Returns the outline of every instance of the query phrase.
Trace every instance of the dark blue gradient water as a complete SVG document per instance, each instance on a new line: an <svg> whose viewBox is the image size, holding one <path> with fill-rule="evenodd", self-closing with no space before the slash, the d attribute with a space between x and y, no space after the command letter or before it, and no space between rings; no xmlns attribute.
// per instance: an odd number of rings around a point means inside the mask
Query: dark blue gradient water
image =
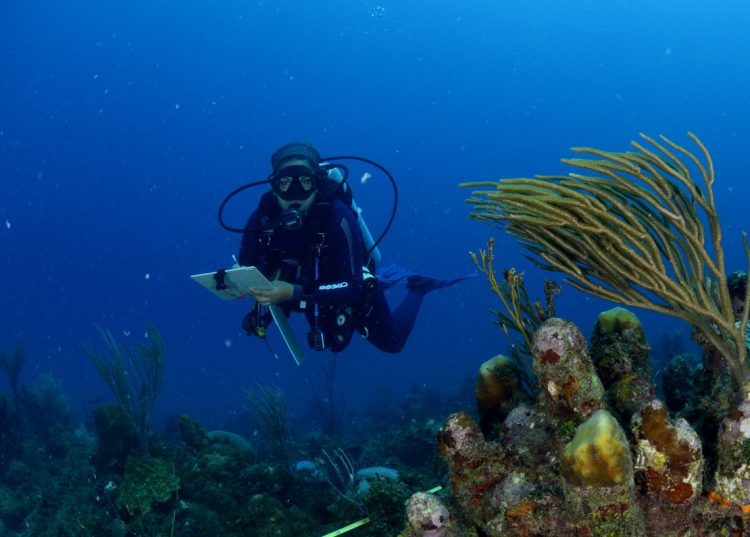
<svg viewBox="0 0 750 537"><path fill-rule="evenodd" d="M585 145L620 150L641 131L687 143L686 130L695 131L712 150L717 170L716 196L722 217L728 269L745 268L740 232L747 228L749 100L750 9L744 2L546 1L266 1L96 2L92 0L1 2L0 8L0 349L24 344L29 355L24 383L47 371L60 378L78 413L86 402L109 393L83 351L84 342L100 345L94 323L112 330L123 342L137 343L151 322L162 331L169 350L167 382L157 410L161 417L186 412L216 427L244 416L242 388L274 383L286 393L293 416L302 416L314 393L323 394L322 357L310 356L300 368L285 354L275 332L270 341L280 357L275 359L262 342L243 335L239 323L249 304L222 303L190 281L189 274L230 266L240 238L218 228L215 212L224 196L236 186L268 175L270 152L290 140L310 140L325 154L355 154L377 160L391 170L399 184L400 204L394 227L381 246L385 259L436 277L458 275L474 270L468 254L496 235L499 267L513 266L525 271L530 292L538 296L545 275L524 259L515 241L500 231L469 221L462 181L565 171L559 162L570 146ZM416 386L455 391L488 358L506 349L507 341L488 311L498 305L481 277L428 296L411 339L400 356L383 355L358 338L337 360L338 394L350 413L389 393L398 400ZM376 235L384 225L393 200L387 180L376 173L365 185L357 180L367 168L352 167L355 196ZM558 313L578 323L587 336L598 312L610 306L566 287L559 299ZM689 329L678 321L639 311L653 344L663 332ZM236 198L226 212L229 222L241 226L261 193L256 189Z"/></svg>

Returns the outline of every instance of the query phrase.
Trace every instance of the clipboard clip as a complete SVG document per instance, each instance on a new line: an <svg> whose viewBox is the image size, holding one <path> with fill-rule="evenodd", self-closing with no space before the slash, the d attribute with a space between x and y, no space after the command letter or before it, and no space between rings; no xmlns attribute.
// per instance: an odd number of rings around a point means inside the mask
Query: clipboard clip
<svg viewBox="0 0 750 537"><path fill-rule="evenodd" d="M219 269L214 273L213 277L216 283L215 290L224 290L228 288L228 286L225 281L226 273L226 269Z"/></svg>

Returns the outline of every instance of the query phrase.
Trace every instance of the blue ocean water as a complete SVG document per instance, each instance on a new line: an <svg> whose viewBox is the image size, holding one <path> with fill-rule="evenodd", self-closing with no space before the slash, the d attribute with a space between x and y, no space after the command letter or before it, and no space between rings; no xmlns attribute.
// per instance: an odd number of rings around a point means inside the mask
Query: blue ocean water
<svg viewBox="0 0 750 537"><path fill-rule="evenodd" d="M525 270L530 291L538 294L545 275L528 262L512 237L468 220L467 192L456 187L459 181L564 172L559 160L578 144L620 150L640 132L667 135L684 144L688 129L697 133L713 152L718 177L715 190L722 220L728 269L745 268L740 232L747 227L747 142L750 138L749 9L744 2L547 1L501 2L286 1L30 2L0 3L0 349L23 344L29 356L22 383L48 371L61 380L79 415L88 402L110 394L82 349L85 342L100 345L94 323L110 329L122 342L140 342L148 322L160 328L169 350L167 382L156 412L162 418L185 412L215 427L245 418L243 388L276 383L288 397L292 418L303 416L315 394L324 394L324 357L311 355L300 368L284 353L277 334L270 336L276 359L261 341L244 336L239 324L249 304L222 303L191 282L189 274L230 266L240 238L219 228L215 213L224 196L239 185L268 176L271 151L290 140L310 140L325 154L355 154L377 160L394 173L400 192L399 216L382 246L384 259L435 276L453 276L474 270L468 253L497 236L498 265ZM507 348L507 341L488 311L498 305L480 277L427 297L412 337L400 355L385 355L358 339L337 360L337 396L351 415L387 396L398 400L417 387L456 390L485 360ZM387 180L367 167L352 166L354 194L375 234L384 226L393 200ZM558 300L558 314L577 322L587 335L598 312L612 305L586 297L567 286ZM226 213L229 222L241 226L262 193L256 189L236 198ZM689 328L669 318L639 311L653 344L661 333ZM364 185L357 180L367 170L374 176Z"/></svg>

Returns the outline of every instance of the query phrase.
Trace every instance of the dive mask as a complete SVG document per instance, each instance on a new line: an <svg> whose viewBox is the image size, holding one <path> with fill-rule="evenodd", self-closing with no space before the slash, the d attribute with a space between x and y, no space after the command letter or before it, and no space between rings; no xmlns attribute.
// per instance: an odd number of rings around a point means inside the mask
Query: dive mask
<svg viewBox="0 0 750 537"><path fill-rule="evenodd" d="M291 165L278 170L272 179L272 185L274 190L280 198L286 201L303 201L309 198L312 193L317 189L317 180L316 173L309 167L302 165Z"/></svg>

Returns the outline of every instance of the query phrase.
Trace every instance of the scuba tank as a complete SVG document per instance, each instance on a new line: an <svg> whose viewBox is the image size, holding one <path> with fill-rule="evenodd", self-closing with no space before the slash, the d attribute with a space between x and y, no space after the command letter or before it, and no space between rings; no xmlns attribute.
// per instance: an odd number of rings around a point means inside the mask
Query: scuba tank
<svg viewBox="0 0 750 537"><path fill-rule="evenodd" d="M381 264L381 254L362 214L362 213L352 195L350 205L357 215L357 220L362 235L365 248L370 260L373 273L377 272ZM344 192L350 191L344 175L339 167L332 167L327 170L328 178L335 181L340 184ZM327 163L322 161L321 166L325 167Z"/></svg>

